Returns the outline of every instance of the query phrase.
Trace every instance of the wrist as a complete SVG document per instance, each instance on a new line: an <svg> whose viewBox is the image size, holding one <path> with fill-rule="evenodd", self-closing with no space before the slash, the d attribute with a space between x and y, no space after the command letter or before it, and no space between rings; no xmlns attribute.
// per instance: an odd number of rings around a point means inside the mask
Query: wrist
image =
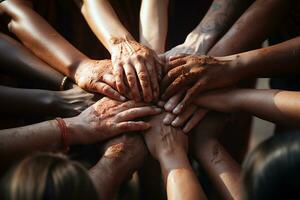
<svg viewBox="0 0 300 200"><path fill-rule="evenodd" d="M81 137L80 136L81 129L79 128L81 124L77 123L76 117L72 117L74 118L64 118L64 120L66 124L67 129L67 133L66 140L67 140L69 145L71 145L82 144L83 142Z"/></svg>
<svg viewBox="0 0 300 200"><path fill-rule="evenodd" d="M91 60L92 59L86 58L85 59L81 59L77 64L73 66L71 72L69 77L68 75L68 77L77 83L79 78L80 78L80 75L79 75L83 69L85 69L88 64L89 66L89 64Z"/></svg>
<svg viewBox="0 0 300 200"><path fill-rule="evenodd" d="M163 170L167 172L167 173L174 169L185 168L191 168L189 161L187 157L187 153L183 150L180 150L175 152L169 153L160 153L158 157L158 160Z"/></svg>

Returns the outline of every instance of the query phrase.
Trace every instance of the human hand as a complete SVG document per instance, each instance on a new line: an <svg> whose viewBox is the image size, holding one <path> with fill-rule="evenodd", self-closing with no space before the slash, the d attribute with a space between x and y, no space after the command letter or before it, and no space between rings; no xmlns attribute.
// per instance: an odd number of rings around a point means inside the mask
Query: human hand
<svg viewBox="0 0 300 200"><path fill-rule="evenodd" d="M231 64L231 60L221 60L208 56L183 56L175 58L170 62L168 74L163 78L162 87L164 90L162 97L163 100L167 100L176 93L180 91L184 91L186 93L180 103L175 106L172 112L177 115L182 112L195 96L204 91L207 90L226 87L238 82L239 78L238 74L234 73L233 68ZM172 103L172 107L174 106Z"/></svg>
<svg viewBox="0 0 300 200"><path fill-rule="evenodd" d="M45 102L46 106L48 109L48 114L50 113L55 116L66 117L71 117L75 116L79 114L88 107L95 103L96 99L96 98L95 94L89 93L77 86L73 86L73 88L68 90L62 91L48 91L46 92L50 95L41 95L42 101Z"/></svg>
<svg viewBox="0 0 300 200"><path fill-rule="evenodd" d="M188 54L195 55L206 55L209 50L210 46L210 42L211 36L208 34L203 33L199 34L200 33L195 33L191 32L187 37L184 43L177 46L176 46L170 50L163 54L165 58L166 62L167 61L173 58L172 57L180 55L184 55Z"/></svg>
<svg viewBox="0 0 300 200"><path fill-rule="evenodd" d="M138 103L133 101L121 102L116 101L105 97L100 100L96 103L84 111L79 115L73 118L66 119L67 126L70 132L68 140L70 144L87 144L94 143L113 137L122 133L136 131L142 131L150 128L150 124L142 121L132 121L142 117L159 114L161 111L161 109L149 106L143 103Z"/></svg>
<svg viewBox="0 0 300 200"><path fill-rule="evenodd" d="M165 115L165 113L152 117L149 123L151 125L151 129L145 131L144 137L148 148L153 157L159 160L168 155L173 155L178 153L181 154L185 154L187 153L188 145L188 141L187 137L180 129L172 127L172 126L165 125L162 121Z"/></svg>
<svg viewBox="0 0 300 200"><path fill-rule="evenodd" d="M123 101L127 100L126 99L126 98L117 92L114 88L116 88L116 83L115 78L113 74L113 70L112 65L110 60L88 60L81 63L76 70L74 77L75 81L78 85L80 87L86 90L102 94L116 100Z"/></svg>
<svg viewBox="0 0 300 200"><path fill-rule="evenodd" d="M159 86L158 82L161 76L161 68L160 61L158 57L154 51L132 40L126 39L114 39L112 42L111 55L116 83L116 87L119 92L124 95L130 91L132 95L132 99L136 101L140 101L141 97L139 89L139 85L141 86L144 102L150 102L157 99L159 95ZM128 85L129 89L125 86Z"/></svg>

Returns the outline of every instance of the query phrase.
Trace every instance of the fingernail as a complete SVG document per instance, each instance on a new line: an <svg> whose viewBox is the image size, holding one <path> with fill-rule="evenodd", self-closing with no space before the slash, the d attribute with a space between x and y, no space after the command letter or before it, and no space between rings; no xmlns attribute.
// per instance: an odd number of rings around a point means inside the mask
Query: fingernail
<svg viewBox="0 0 300 200"><path fill-rule="evenodd" d="M121 101L125 101L127 99L123 96L120 97Z"/></svg>
<svg viewBox="0 0 300 200"><path fill-rule="evenodd" d="M166 103L164 107L166 109L164 110L171 111L171 107L170 103Z"/></svg>
<svg viewBox="0 0 300 200"><path fill-rule="evenodd" d="M181 104L177 105L176 107L173 111L174 114L179 114L181 111L183 107L183 105Z"/></svg>
<svg viewBox="0 0 300 200"><path fill-rule="evenodd" d="M162 112L162 109L158 108L155 108L155 111L158 112Z"/></svg>
<svg viewBox="0 0 300 200"><path fill-rule="evenodd" d="M163 122L165 125L169 125L171 122L171 118L169 116L165 116L164 120L163 118Z"/></svg>
<svg viewBox="0 0 300 200"><path fill-rule="evenodd" d="M164 107L165 103L166 102L160 101L158 102L158 106L163 107Z"/></svg>
<svg viewBox="0 0 300 200"><path fill-rule="evenodd" d="M171 124L172 126L177 127L179 122L180 121L176 118Z"/></svg>

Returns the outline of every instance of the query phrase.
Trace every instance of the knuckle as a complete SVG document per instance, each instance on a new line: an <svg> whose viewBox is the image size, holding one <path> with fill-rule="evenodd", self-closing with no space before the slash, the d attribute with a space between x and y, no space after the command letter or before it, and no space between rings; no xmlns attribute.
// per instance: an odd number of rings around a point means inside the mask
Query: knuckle
<svg viewBox="0 0 300 200"><path fill-rule="evenodd" d="M106 87L105 85L102 89L104 93L106 93L110 92L110 87L106 85Z"/></svg>

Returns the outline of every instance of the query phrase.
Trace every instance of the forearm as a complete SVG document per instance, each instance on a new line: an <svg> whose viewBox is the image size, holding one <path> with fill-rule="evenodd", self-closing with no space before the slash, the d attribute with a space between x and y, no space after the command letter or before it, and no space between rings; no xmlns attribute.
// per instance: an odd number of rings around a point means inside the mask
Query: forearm
<svg viewBox="0 0 300 200"><path fill-rule="evenodd" d="M274 31L277 27L281 25L286 16L289 11L290 5L290 1L274 0L256 0L234 24L230 29L213 47L208 54L214 56L221 56L230 55L250 50L259 47L264 40L268 37L270 33Z"/></svg>
<svg viewBox="0 0 300 200"><path fill-rule="evenodd" d="M203 167L205 171L208 175L214 186L217 190L220 195L223 199L232 199L237 200L241 199L240 182L240 174L241 170L239 165L233 159L224 148L217 140L212 138L212 139L207 140L201 144L196 147L194 154L196 158L200 163Z"/></svg>
<svg viewBox="0 0 300 200"><path fill-rule="evenodd" d="M300 97L300 93L298 92L283 91L277 90L268 90L246 89L239 89L235 90L223 91L218 92L218 91L205 94L203 96L199 96L195 101L197 105L209 108L215 110L225 112L246 112L266 120L274 122L298 127L300 120L300 105L298 101Z"/></svg>
<svg viewBox="0 0 300 200"><path fill-rule="evenodd" d="M51 105L51 91L32 89L22 89L0 86L0 106L1 112L7 115L18 116L41 116L46 114L51 115L50 107Z"/></svg>
<svg viewBox="0 0 300 200"><path fill-rule="evenodd" d="M191 167L186 154L184 153L179 153L175 155L168 155L160 158L159 160L163 177L167 192L167 196L169 200L176 199L183 199L187 200L200 199L207 199L197 179L196 175L193 171L192 167Z"/></svg>
<svg viewBox="0 0 300 200"><path fill-rule="evenodd" d="M0 33L0 52L1 50L0 58L1 68L9 73L12 73L25 79L30 79L40 82L39 87L42 86L48 89L59 90L62 80L64 76L60 73L52 68L47 64L42 61L35 56L27 49L11 38L5 35Z"/></svg>
<svg viewBox="0 0 300 200"><path fill-rule="evenodd" d="M14 160L14 158L19 158L23 156L32 152L39 151L54 151L58 150L62 147L61 142L61 136L59 128L56 121L52 120L53 121L48 121L32 125L16 128L0 130L0 147L1 145L0 152L1 158L7 161L10 160Z"/></svg>
<svg viewBox="0 0 300 200"><path fill-rule="evenodd" d="M22 42L26 46L32 51L39 57L57 70L73 79L74 74L77 67L83 61L88 58L80 52L75 48L58 33L43 19L27 5L24 1L20 0L11 0L9 1L5 1L0 4L1 11L8 15L11 19L8 25L10 31L16 35Z"/></svg>
<svg viewBox="0 0 300 200"><path fill-rule="evenodd" d="M294 76L300 73L299 67L300 61L300 36L291 40L272 46L243 53L234 55L233 56L223 57L225 59L232 59L233 61L231 64L231 66L235 72L240 75L240 79L249 78L259 78L275 76L280 76L285 75Z"/></svg>
<svg viewBox="0 0 300 200"><path fill-rule="evenodd" d="M214 0L212 4L207 13L198 26L191 32L187 38L187 40L196 40L196 44L199 39L205 41L201 43L202 46L195 47L201 50L198 53L202 55L207 53L211 48L217 42L219 38L221 38L234 22L238 17L247 7L252 0L241 1L237 0ZM188 41L185 42L189 43Z"/></svg>
<svg viewBox="0 0 300 200"><path fill-rule="evenodd" d="M127 39L134 40L130 33L129 33L121 23L113 9L108 1L109 0L96 0L92 1L86 0L82 0L81 11L87 22L96 36L102 43L110 52L115 43L117 43L121 40Z"/></svg>
<svg viewBox="0 0 300 200"><path fill-rule="evenodd" d="M164 52L165 50L165 43L167 34L168 20L168 6L169 0L143 0L142 3L140 13L140 42L145 45L154 50L159 54Z"/></svg>

